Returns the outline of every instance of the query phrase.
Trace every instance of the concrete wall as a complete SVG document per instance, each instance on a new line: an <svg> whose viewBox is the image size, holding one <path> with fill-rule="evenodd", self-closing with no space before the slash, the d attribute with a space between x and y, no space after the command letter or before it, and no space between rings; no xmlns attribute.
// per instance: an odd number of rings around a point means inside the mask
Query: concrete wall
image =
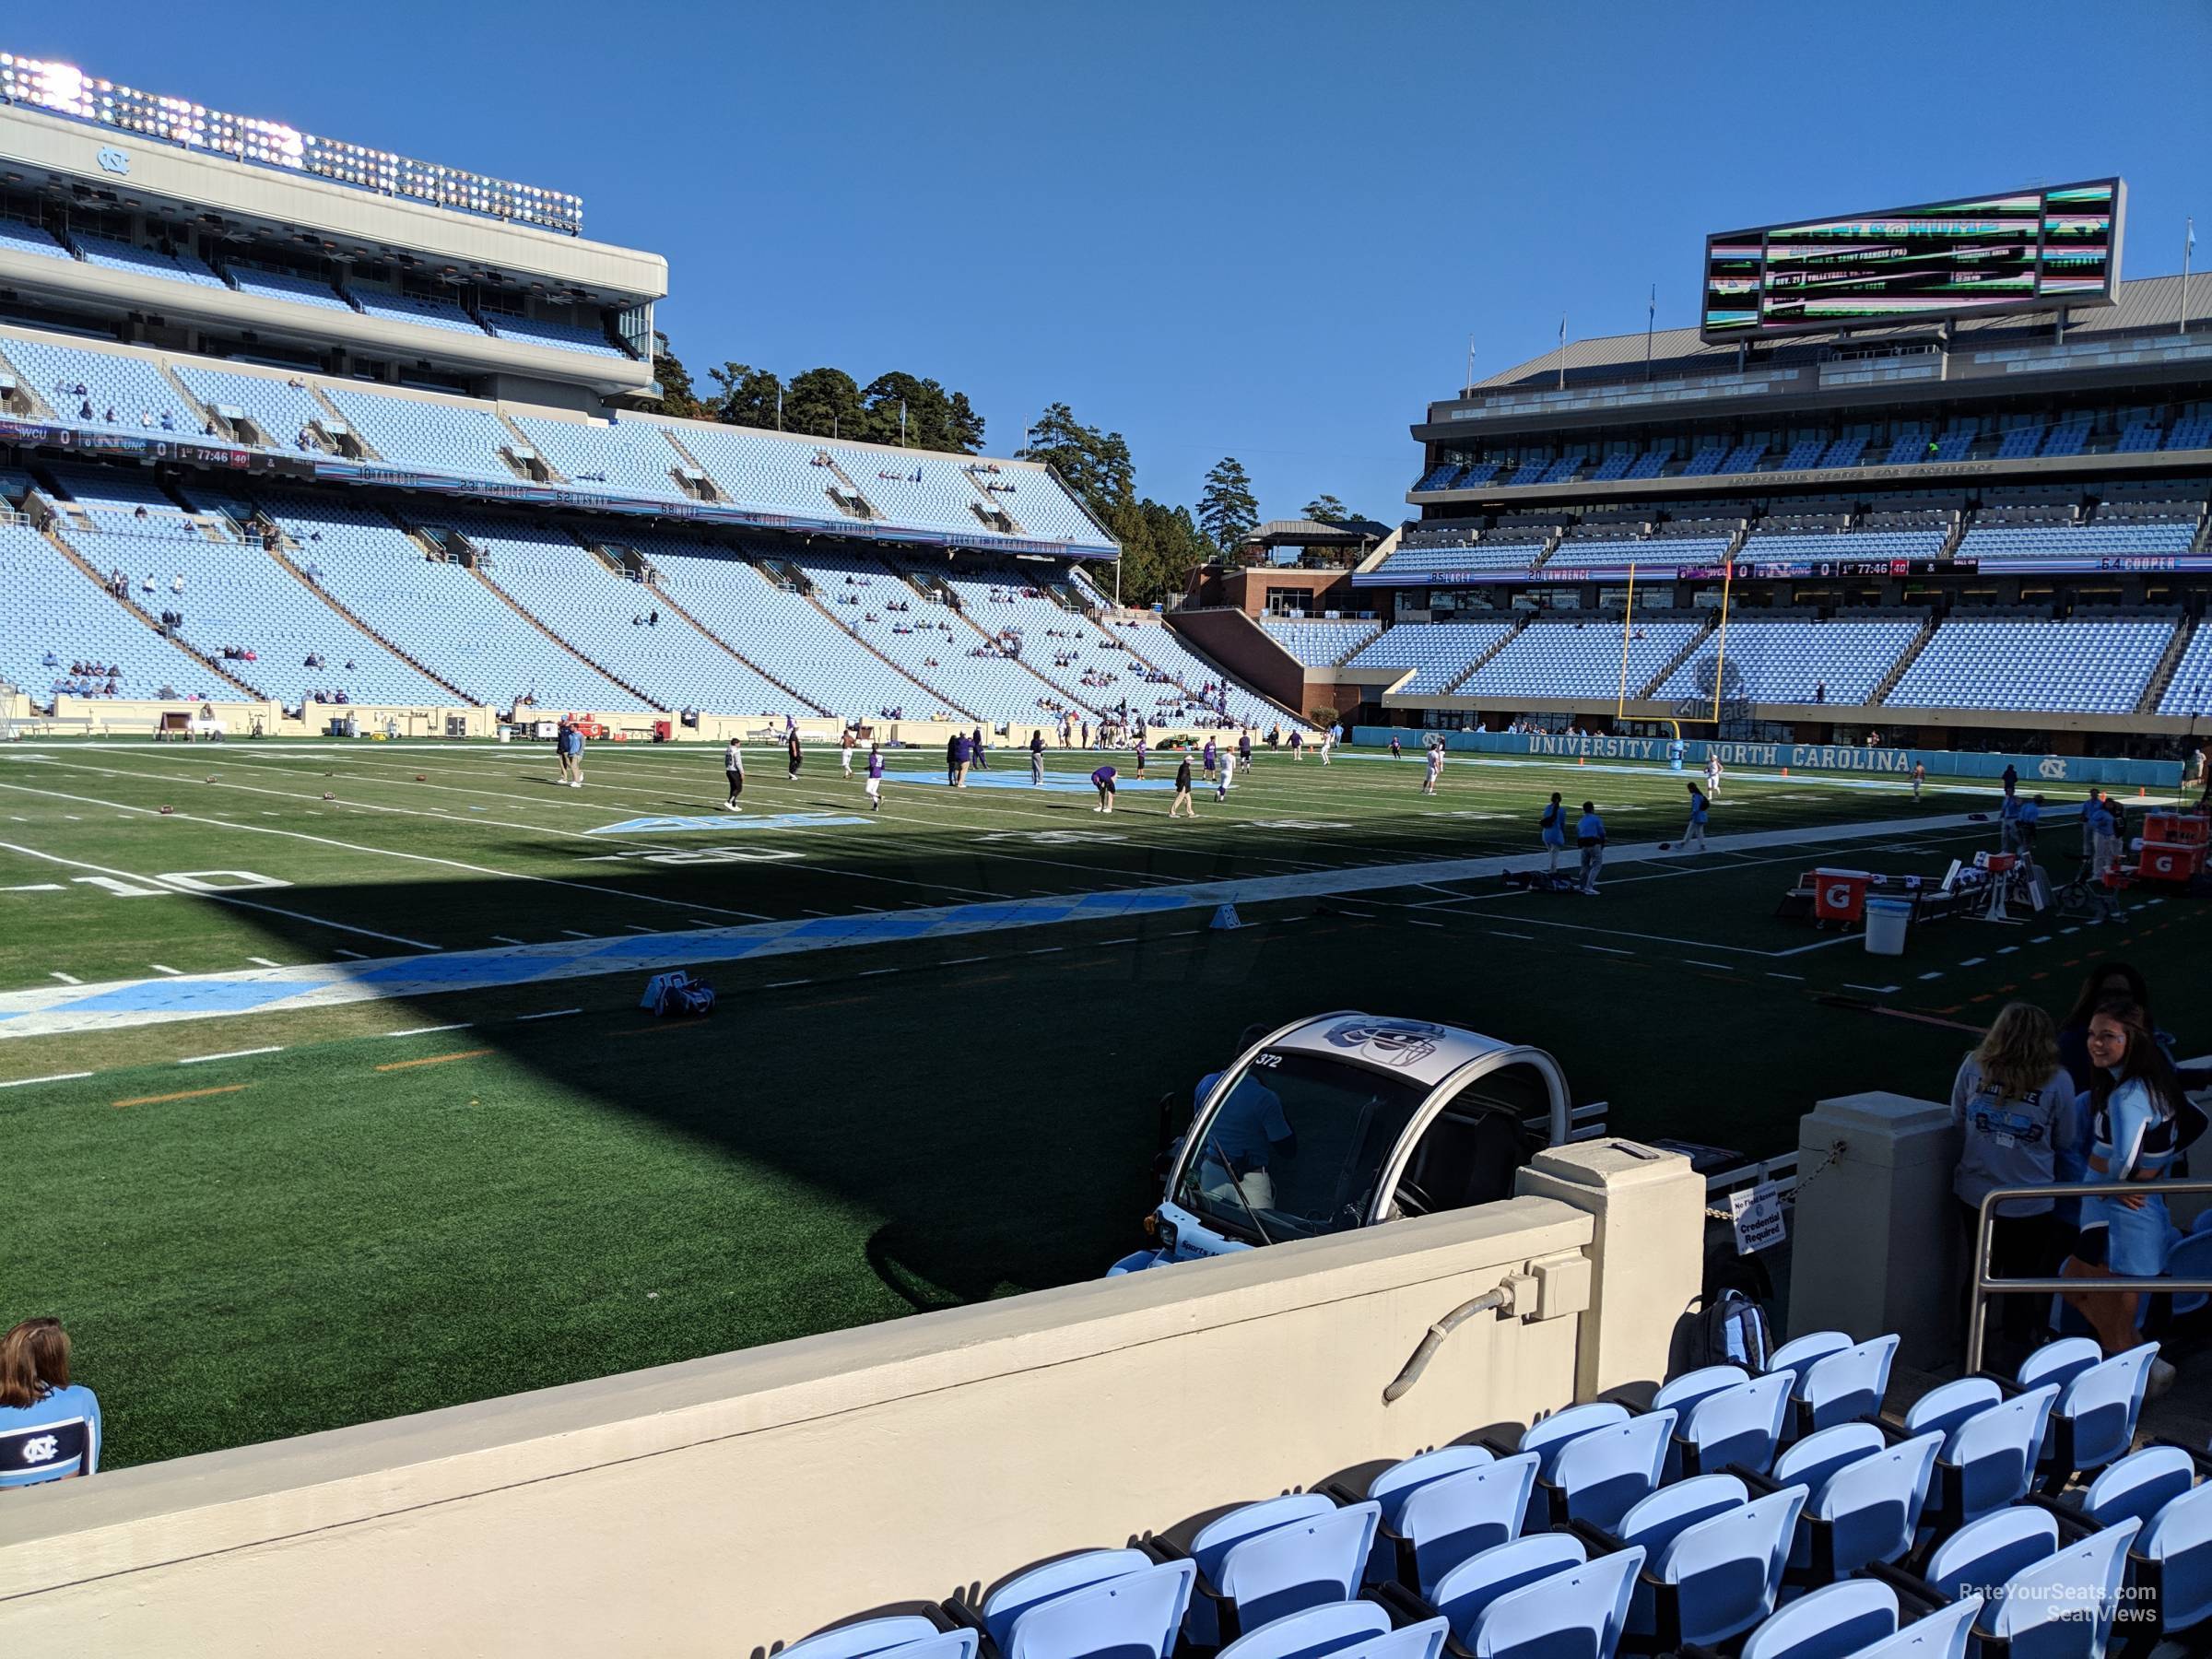
<svg viewBox="0 0 2212 1659"><path fill-rule="evenodd" d="M1301 719L1310 704L1305 694L1307 669L1266 634L1247 612L1233 608L1178 611L1170 626L1185 637L1191 645L1267 698L1300 713Z"/></svg>
<svg viewBox="0 0 2212 1659"><path fill-rule="evenodd" d="M1658 1237L1703 1188L1682 1158L1598 1142L1545 1155L1559 1196L1539 1196L947 1312L498 1401L64 1483L0 1504L0 1652L253 1655L526 1653L541 1656L742 1654L873 1606L990 1582L1050 1554L1170 1528L1196 1515L1565 1406L1586 1352L1623 1381L1660 1377L1676 1311L1696 1293L1697 1235ZM1412 1390L1387 1407L1381 1395L1435 1319L1512 1277L1525 1288L1529 1316L1480 1315L1455 1332ZM1633 1286L1609 1278L1608 1237L1641 1262ZM127 1433L128 1402L109 1400L111 1433ZM1617 1288L1587 1313L1593 1278Z"/></svg>

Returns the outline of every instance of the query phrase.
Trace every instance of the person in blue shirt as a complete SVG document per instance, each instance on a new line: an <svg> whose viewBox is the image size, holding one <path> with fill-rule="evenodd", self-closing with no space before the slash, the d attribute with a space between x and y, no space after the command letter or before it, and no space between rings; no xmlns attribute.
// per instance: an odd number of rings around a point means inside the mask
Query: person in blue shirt
<svg viewBox="0 0 2212 1659"><path fill-rule="evenodd" d="M2018 825L2020 807L2023 804L2016 794L2008 791L2003 794L1999 815L2001 849L2006 852L2016 852L2018 848Z"/></svg>
<svg viewBox="0 0 2212 1659"><path fill-rule="evenodd" d="M1602 866L1606 838L1605 823L1596 812L1593 802L1584 801L1576 827L1577 844L1581 852L1581 891L1586 896L1595 896L1597 892L1597 878Z"/></svg>
<svg viewBox="0 0 2212 1659"><path fill-rule="evenodd" d="M2087 1179L2111 1189L2113 1195L2091 1194L2081 1202L2081 1236L2064 1271L2066 1277L2150 1277L2162 1273L2169 1246L2176 1235L2162 1197L2149 1185L2164 1177L2204 1117L2194 1106L2187 1108L2171 1063L2158 1043L2146 1009L2124 997L2100 1002L2089 1023L2087 1042L2093 1071L2085 1103L2089 1147ZM2139 1292L2067 1292L2064 1299L2089 1323L2108 1357L2124 1351L2139 1341L2136 1322ZM2172 1367L2154 1360L2148 1389L2155 1395L2171 1384Z"/></svg>
<svg viewBox="0 0 2212 1659"><path fill-rule="evenodd" d="M1237 1083L1206 1130L1207 1154L1228 1167L1246 1199L1256 1209L1272 1207L1275 1197L1269 1168L1275 1158L1295 1156L1297 1140L1277 1093L1259 1082L1249 1070ZM1225 1072L1218 1070L1200 1079L1194 1091L1193 1110L1195 1114ZM1249 1048L1266 1035L1268 1028L1255 1025L1245 1031L1241 1045Z"/></svg>
<svg viewBox="0 0 2212 1659"><path fill-rule="evenodd" d="M2090 874L2101 877L2118 865L2120 853L2117 822L2111 802L2100 794L2093 792L2085 809L2085 820L2091 849Z"/></svg>
<svg viewBox="0 0 2212 1659"><path fill-rule="evenodd" d="M97 1473L101 1447L101 1417L97 1398L89 1389L70 1383L70 1342L58 1319L34 1318L22 1321L0 1338L0 1490Z"/></svg>
<svg viewBox="0 0 2212 1659"><path fill-rule="evenodd" d="M2044 803L2042 795L2037 794L2018 803L2015 824L2015 839L2019 851L2030 862L2033 862L2041 813Z"/></svg>
<svg viewBox="0 0 2212 1659"><path fill-rule="evenodd" d="M1548 873L1556 876L1558 863L1566 844L1566 816L1559 793L1554 792L1540 817L1540 830L1542 842L1548 853Z"/></svg>
<svg viewBox="0 0 2212 1659"><path fill-rule="evenodd" d="M2096 811L2102 798L2101 790L2092 787L2083 806L2082 820L2081 861L2087 865L2093 857L2095 852Z"/></svg>
<svg viewBox="0 0 2212 1659"><path fill-rule="evenodd" d="M1116 770L1112 764L1104 764L1094 770L1089 776L1099 794L1099 804L1094 807L1094 811L1110 814L1113 811L1115 790Z"/></svg>
<svg viewBox="0 0 2212 1659"><path fill-rule="evenodd" d="M557 744L561 783L573 788L582 786L581 759L583 745L582 732L573 723L564 720L558 728Z"/></svg>
<svg viewBox="0 0 2212 1659"><path fill-rule="evenodd" d="M1681 849L1686 854L1693 850L1700 853L1707 850L1706 830L1710 805L1695 782L1687 784L1690 803L1688 822L1682 839Z"/></svg>

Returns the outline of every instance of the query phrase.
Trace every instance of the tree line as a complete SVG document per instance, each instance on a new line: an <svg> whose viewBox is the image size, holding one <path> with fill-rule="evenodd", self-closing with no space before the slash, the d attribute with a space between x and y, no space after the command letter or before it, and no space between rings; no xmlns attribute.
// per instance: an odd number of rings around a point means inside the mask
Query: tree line
<svg viewBox="0 0 2212 1659"><path fill-rule="evenodd" d="M1258 504L1246 471L1234 457L1225 457L1208 472L1196 507L1171 505L1137 493L1135 462L1123 434L1080 422L1066 403L1053 403L1026 436L1015 458L1048 463L1123 548L1121 591L1125 604L1166 602L1185 592L1191 573L1208 560L1235 554L1258 522ZM660 412L675 417L959 453L979 453L984 441L985 421L964 393L948 390L937 381L892 371L863 385L845 371L826 367L808 370L785 382L771 371L729 360L707 371L712 387L703 394L661 335L656 359ZM1308 503L1303 517L1340 524L1355 516L1332 494Z"/></svg>

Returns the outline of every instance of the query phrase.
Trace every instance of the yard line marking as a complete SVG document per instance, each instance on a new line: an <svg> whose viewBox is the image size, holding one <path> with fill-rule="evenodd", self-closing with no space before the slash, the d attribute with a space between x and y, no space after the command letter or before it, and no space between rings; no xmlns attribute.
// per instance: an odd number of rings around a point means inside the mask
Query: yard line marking
<svg viewBox="0 0 2212 1659"><path fill-rule="evenodd" d="M1490 930L1493 935L1525 941L1533 942L1534 935L1500 930Z"/></svg>
<svg viewBox="0 0 2212 1659"><path fill-rule="evenodd" d="M568 936L581 939L594 937L594 935L579 930L568 929L562 929L561 932Z"/></svg>
<svg viewBox="0 0 2212 1659"><path fill-rule="evenodd" d="M58 971L50 971L50 976L65 983L72 984L80 984L84 982L78 977Z"/></svg>
<svg viewBox="0 0 2212 1659"><path fill-rule="evenodd" d="M477 1050L458 1052L445 1054L377 1065L373 1069L380 1073L406 1069L484 1056L493 1052L489 1047Z"/></svg>
<svg viewBox="0 0 2212 1659"><path fill-rule="evenodd" d="M1584 943L1583 947L1584 949L1625 956L1632 956L1634 952L1625 949Z"/></svg>
<svg viewBox="0 0 2212 1659"><path fill-rule="evenodd" d="M60 891L64 890L62 884L47 883L37 883L0 887L0 892L18 892Z"/></svg>
<svg viewBox="0 0 2212 1659"><path fill-rule="evenodd" d="M1408 924L1429 926L1434 928L1442 928L1444 924L1419 918L1407 917Z"/></svg>
<svg viewBox="0 0 2212 1659"><path fill-rule="evenodd" d="M182 977L182 971L163 964L158 963L149 963L148 966L155 971L170 977Z"/></svg>
<svg viewBox="0 0 2212 1659"><path fill-rule="evenodd" d="M119 1100L111 1103L114 1108L122 1108L208 1097L241 1091L253 1086L249 1084L235 1084L210 1088Z"/></svg>
<svg viewBox="0 0 2212 1659"><path fill-rule="evenodd" d="M986 954L943 960L936 965L943 966L961 965L984 961L991 959ZM1112 943L1124 941L1108 941Z"/></svg>
<svg viewBox="0 0 2212 1659"><path fill-rule="evenodd" d="M458 1022L456 1023L408 1029L383 1033L387 1037L405 1037L471 1029L474 1022Z"/></svg>
<svg viewBox="0 0 2212 1659"><path fill-rule="evenodd" d="M1064 950L1065 947L1047 947L1029 950L1026 954L1052 954L1058 953Z"/></svg>
<svg viewBox="0 0 2212 1659"><path fill-rule="evenodd" d="M871 977L890 974L895 974L902 971L898 968L880 968L864 971L855 977Z"/></svg>
<svg viewBox="0 0 2212 1659"><path fill-rule="evenodd" d="M1963 959L1959 965L1964 968L1968 968L1983 964L1987 959L1978 956Z"/></svg>
<svg viewBox="0 0 2212 1659"><path fill-rule="evenodd" d="M182 1065L201 1064L284 1052L282 1044L224 1053L181 1058L176 1064Z"/></svg>
<svg viewBox="0 0 2212 1659"><path fill-rule="evenodd" d="M65 821L81 821L80 815L65 814L62 815Z"/></svg>
<svg viewBox="0 0 2212 1659"><path fill-rule="evenodd" d="M1784 980L1803 982L1804 976L1772 971L1766 971L1766 976Z"/></svg>
<svg viewBox="0 0 2212 1659"><path fill-rule="evenodd" d="M1846 988L1856 989L1877 994L1892 994L1900 988L1894 984L1876 986L1846 982Z"/></svg>
<svg viewBox="0 0 2212 1659"><path fill-rule="evenodd" d="M515 946L524 946L524 941L506 935L488 935L497 942Z"/></svg>
<svg viewBox="0 0 2212 1659"><path fill-rule="evenodd" d="M1734 965L1724 964L1694 959L1683 959L1686 964L1726 971L1734 971Z"/></svg>
<svg viewBox="0 0 2212 1659"><path fill-rule="evenodd" d="M536 1020L577 1015L582 1011L579 1006L562 1009L521 1015L514 1017L518 1022L524 1021Z"/></svg>
<svg viewBox="0 0 2212 1659"><path fill-rule="evenodd" d="M274 968L279 967L283 964L264 957L254 956L250 956L246 959L249 962L261 966Z"/></svg>
<svg viewBox="0 0 2212 1659"><path fill-rule="evenodd" d="M627 931L641 934L651 934L658 930L640 924L624 924Z"/></svg>
<svg viewBox="0 0 2212 1659"><path fill-rule="evenodd" d="M802 913L821 918L828 918L832 916L833 912L814 909L806 909Z"/></svg>
<svg viewBox="0 0 2212 1659"><path fill-rule="evenodd" d="M2052 941L2053 935L2049 935L2033 936L2029 943L2039 945Z"/></svg>
<svg viewBox="0 0 2212 1659"><path fill-rule="evenodd" d="M2080 931L2079 926L2067 926L2059 931L2065 935L2072 935Z"/></svg>
<svg viewBox="0 0 2212 1659"><path fill-rule="evenodd" d="M368 959L364 954L342 948L336 948L333 954L358 960Z"/></svg>
<svg viewBox="0 0 2212 1659"><path fill-rule="evenodd" d="M763 988L773 989L809 984L814 982L809 978L801 978L777 982L770 982Z"/></svg>
<svg viewBox="0 0 2212 1659"><path fill-rule="evenodd" d="M1998 948L1995 954L2002 955L2016 953L2020 947L2017 946L2010 946Z"/></svg>
<svg viewBox="0 0 2212 1659"><path fill-rule="evenodd" d="M32 1086L48 1083L86 1078L95 1075L88 1070L33 1077L0 1081L0 1088Z"/></svg>
<svg viewBox="0 0 2212 1659"><path fill-rule="evenodd" d="M1939 979L1944 976L1942 971L1936 971L1923 973L1918 976L1923 982Z"/></svg>

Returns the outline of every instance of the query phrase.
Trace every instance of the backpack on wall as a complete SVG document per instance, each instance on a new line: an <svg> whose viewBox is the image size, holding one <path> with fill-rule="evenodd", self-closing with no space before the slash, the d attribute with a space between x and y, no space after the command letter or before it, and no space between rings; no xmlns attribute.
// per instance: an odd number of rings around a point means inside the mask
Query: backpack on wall
<svg viewBox="0 0 2212 1659"><path fill-rule="evenodd" d="M1771 1328L1763 1306L1739 1290L1728 1288L1707 1300L1703 1312L1695 1320L1684 1369L1692 1370L1719 1365L1737 1365L1756 1375L1763 1371L1773 1348Z"/></svg>

